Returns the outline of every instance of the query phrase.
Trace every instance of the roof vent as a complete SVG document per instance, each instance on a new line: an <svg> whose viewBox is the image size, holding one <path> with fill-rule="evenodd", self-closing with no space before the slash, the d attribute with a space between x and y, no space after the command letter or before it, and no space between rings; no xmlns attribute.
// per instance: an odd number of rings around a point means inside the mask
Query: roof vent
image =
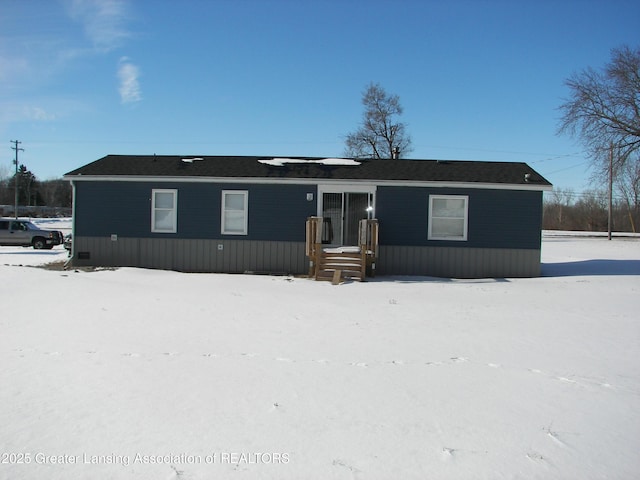
<svg viewBox="0 0 640 480"><path fill-rule="evenodd" d="M195 161L200 161L204 159L200 157L195 157L197 158L185 158L181 159L182 162L187 163L192 163Z"/></svg>
<svg viewBox="0 0 640 480"><path fill-rule="evenodd" d="M531 179L531 175L530 173L526 173L524 176L524 181L528 183L528 181L529 183Z"/></svg>

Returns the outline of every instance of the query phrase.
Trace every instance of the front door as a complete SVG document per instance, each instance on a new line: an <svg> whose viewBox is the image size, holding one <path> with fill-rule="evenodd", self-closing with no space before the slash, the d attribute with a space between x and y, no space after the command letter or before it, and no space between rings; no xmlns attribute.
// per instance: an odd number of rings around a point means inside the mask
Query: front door
<svg viewBox="0 0 640 480"><path fill-rule="evenodd" d="M371 218L373 206L373 193L351 192L324 192L322 195L322 211L323 223L322 242L325 244L345 246L358 246L358 235L359 221L363 219Z"/></svg>

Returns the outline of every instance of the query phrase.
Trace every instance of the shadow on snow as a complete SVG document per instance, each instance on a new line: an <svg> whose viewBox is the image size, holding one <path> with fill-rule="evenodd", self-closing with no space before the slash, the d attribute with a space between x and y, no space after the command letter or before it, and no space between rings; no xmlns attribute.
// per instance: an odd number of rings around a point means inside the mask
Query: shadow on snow
<svg viewBox="0 0 640 480"><path fill-rule="evenodd" d="M600 259L587 260L571 262L549 263L543 263L541 266L541 277L547 277L586 276L617 276L640 275L640 260L622 260Z"/></svg>
<svg viewBox="0 0 640 480"><path fill-rule="evenodd" d="M599 276L640 276L640 260L627 260L595 259L571 262L545 263L541 263L541 277ZM380 277L366 278L368 282L374 282L415 283L494 283L509 282L509 279L501 278L481 278L475 279L431 277L427 276L378 276Z"/></svg>
<svg viewBox="0 0 640 480"><path fill-rule="evenodd" d="M377 277L367 277L365 282L383 282L406 283L507 283L510 281L505 278L493 278L489 277L485 278L454 278L444 277L422 276L388 276L382 275Z"/></svg>

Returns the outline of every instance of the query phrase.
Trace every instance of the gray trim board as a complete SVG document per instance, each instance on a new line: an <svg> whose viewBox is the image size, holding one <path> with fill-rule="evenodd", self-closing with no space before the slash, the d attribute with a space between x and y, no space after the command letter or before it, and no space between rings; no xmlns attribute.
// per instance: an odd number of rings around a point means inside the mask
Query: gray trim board
<svg viewBox="0 0 640 480"><path fill-rule="evenodd" d="M552 191L553 187L549 185L521 184L478 183L464 182L448 182L404 180L400 181L388 180L337 179L299 178L285 178L279 179L255 177L165 177L143 176L128 177L124 176L87 176L83 177L65 176L64 179L73 182L144 182L167 183L204 183L235 184L242 183L276 185L316 185L320 183L337 186L358 184L369 185L373 183L379 186L405 187L442 188L467 188L501 190L536 191Z"/></svg>
<svg viewBox="0 0 640 480"><path fill-rule="evenodd" d="M120 236L115 242L108 237L74 237L74 248L75 256L72 262L73 266L134 267L174 270L188 272L216 272L220 273L267 272L272 273L299 274L308 273L308 260L305 256L305 242L260 241L224 239L220 240L208 239L125 238Z"/></svg>
<svg viewBox="0 0 640 480"><path fill-rule="evenodd" d="M380 245L376 271L380 275L416 275L455 278L503 278L536 277L540 275L540 249L475 248L416 246L384 246Z"/></svg>

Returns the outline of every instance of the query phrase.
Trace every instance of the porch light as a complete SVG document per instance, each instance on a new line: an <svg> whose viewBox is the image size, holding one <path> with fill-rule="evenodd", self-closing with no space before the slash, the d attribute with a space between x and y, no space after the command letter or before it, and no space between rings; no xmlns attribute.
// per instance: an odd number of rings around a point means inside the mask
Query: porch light
<svg viewBox="0 0 640 480"><path fill-rule="evenodd" d="M367 219L371 219L372 217L373 207L374 206L370 205L366 208L367 215Z"/></svg>

